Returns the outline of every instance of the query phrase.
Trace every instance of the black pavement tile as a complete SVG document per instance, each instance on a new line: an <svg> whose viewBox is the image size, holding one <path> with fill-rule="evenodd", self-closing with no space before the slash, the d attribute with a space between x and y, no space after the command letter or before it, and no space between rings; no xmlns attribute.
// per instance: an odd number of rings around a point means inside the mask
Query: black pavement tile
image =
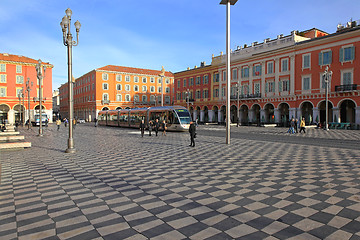
<svg viewBox="0 0 360 240"><path fill-rule="evenodd" d="M196 222L188 226L178 229L177 230L181 233L186 236L191 236L204 230L208 228L208 225L205 224L200 222Z"/></svg>
<svg viewBox="0 0 360 240"><path fill-rule="evenodd" d="M331 214L324 212L318 212L314 214L309 217L307 217L318 222L320 222L324 224L328 224L334 217L334 216L335 215Z"/></svg>
<svg viewBox="0 0 360 240"><path fill-rule="evenodd" d="M225 233L224 232L220 232L222 233L219 233L211 237L207 238L207 240L221 240L219 239L224 240L233 240L233 238Z"/></svg>
<svg viewBox="0 0 360 240"><path fill-rule="evenodd" d="M304 217L302 217L293 213L288 212L288 213L281 217L282 218L277 219L277 221L290 225L292 225L304 219Z"/></svg>
<svg viewBox="0 0 360 240"><path fill-rule="evenodd" d="M87 221L83 222L82 222L69 225L62 227L58 227L56 230L57 234L59 235L64 233L69 232L73 230L79 229L83 227L91 226L91 223Z"/></svg>
<svg viewBox="0 0 360 240"><path fill-rule="evenodd" d="M96 228L98 228L114 225L119 223L123 223L127 221L121 217L117 218L115 218L110 220L104 221L97 223L96 223L92 225Z"/></svg>
<svg viewBox="0 0 360 240"><path fill-rule="evenodd" d="M270 237L270 235L263 232L259 232L261 231L250 234L247 235L236 239L240 240L262 240L268 238L266 237Z"/></svg>
<svg viewBox="0 0 360 240"><path fill-rule="evenodd" d="M352 219L352 220L356 219L360 216L360 212L358 211L356 211L352 209L345 208L341 210L337 215L345 218Z"/></svg>
<svg viewBox="0 0 360 240"><path fill-rule="evenodd" d="M44 225L36 227L34 227L30 229L23 231L18 231L18 235L19 237L27 235L38 232L41 232L53 229L55 229L55 223L51 223L51 224Z"/></svg>
<svg viewBox="0 0 360 240"><path fill-rule="evenodd" d="M246 224L256 229L260 230L264 228L264 226L267 226L274 222L274 220L266 217L261 216L261 217L256 218L248 222L246 222Z"/></svg>
<svg viewBox="0 0 360 240"><path fill-rule="evenodd" d="M179 212L181 213L174 214L170 216L167 216L161 219L165 222L175 221L173 220L175 220L189 217L190 215L184 212Z"/></svg>
<svg viewBox="0 0 360 240"><path fill-rule="evenodd" d="M222 231L226 231L237 226L241 225L242 223L238 221L233 218L229 217L219 222L212 226L213 227L218 229Z"/></svg>
<svg viewBox="0 0 360 240"><path fill-rule="evenodd" d="M86 217L90 220L91 220L107 216L114 213L115 212L109 209L105 209L107 210L104 210L88 214L86 214Z"/></svg>
<svg viewBox="0 0 360 240"><path fill-rule="evenodd" d="M286 239L297 236L303 233L303 231L299 229L292 226L290 226L272 235L274 237L281 239Z"/></svg>
<svg viewBox="0 0 360 240"><path fill-rule="evenodd" d="M58 222L69 219L81 216L83 216L83 214L79 209L75 208L73 212L68 213L58 216L51 218L56 222Z"/></svg>
<svg viewBox="0 0 360 240"><path fill-rule="evenodd" d="M308 232L308 233L321 239L325 239L333 233L337 231L339 229L326 225L324 225L320 227L312 230Z"/></svg>
<svg viewBox="0 0 360 240"><path fill-rule="evenodd" d="M148 238L149 239L160 235L165 233L170 232L174 230L175 229L165 223L162 224L157 226L142 232L141 234Z"/></svg>
<svg viewBox="0 0 360 240"><path fill-rule="evenodd" d="M7 236L11 234L17 233L17 229L15 228L13 229L11 229L3 231L0 229L0 239L4 239L5 240L5 236ZM0 226L1 228L1 224Z"/></svg>
<svg viewBox="0 0 360 240"><path fill-rule="evenodd" d="M70 238L66 238L69 240L77 240L92 239L99 238L100 236L100 234L94 229L91 230L86 232L85 232Z"/></svg>
<svg viewBox="0 0 360 240"><path fill-rule="evenodd" d="M347 232L354 233L352 234L359 233L360 231L360 222L355 220L354 220L350 222L341 228L341 230L343 230Z"/></svg>

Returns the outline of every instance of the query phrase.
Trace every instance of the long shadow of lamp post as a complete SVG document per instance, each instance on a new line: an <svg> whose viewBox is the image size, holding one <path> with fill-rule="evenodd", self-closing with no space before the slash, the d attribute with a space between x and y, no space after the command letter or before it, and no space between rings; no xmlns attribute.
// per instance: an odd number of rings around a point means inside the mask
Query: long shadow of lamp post
<svg viewBox="0 0 360 240"><path fill-rule="evenodd" d="M63 44L67 47L68 65L68 90L69 112L69 130L68 147L65 152L68 153L75 153L76 151L74 146L73 133L73 117L74 113L73 98L73 92L72 69L72 46L77 46L79 41L79 33L81 25L79 21L75 21L76 35L76 41L74 41L70 30L71 22L71 18L72 12L70 8L65 11L66 15L62 19L60 23L62 29L63 35Z"/></svg>

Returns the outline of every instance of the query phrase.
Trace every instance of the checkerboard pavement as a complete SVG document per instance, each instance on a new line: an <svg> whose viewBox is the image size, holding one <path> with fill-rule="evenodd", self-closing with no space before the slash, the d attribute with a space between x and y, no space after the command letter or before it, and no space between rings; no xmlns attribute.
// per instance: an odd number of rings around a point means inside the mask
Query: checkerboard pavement
<svg viewBox="0 0 360 240"><path fill-rule="evenodd" d="M67 129L55 130L56 125L46 129L43 137L36 137L36 129L21 132L32 142L32 148L19 151L1 151L0 220L0 239L265 239L269 240L278 239L360 239L360 149L347 148L341 140L335 148L308 144L304 142L332 138L358 142L358 131L333 132L329 135L321 132L301 136L293 136L303 141L297 144L271 139L271 135L282 136L283 129L241 128L232 130L236 135L231 141L231 145L224 144L224 128L216 126L199 126L196 148L188 148L189 138L187 133L169 133L165 136L141 137L135 129L125 129L101 127L96 128L86 124L77 126L74 132L76 154L66 154ZM248 139L240 136L255 132L258 139Z"/></svg>

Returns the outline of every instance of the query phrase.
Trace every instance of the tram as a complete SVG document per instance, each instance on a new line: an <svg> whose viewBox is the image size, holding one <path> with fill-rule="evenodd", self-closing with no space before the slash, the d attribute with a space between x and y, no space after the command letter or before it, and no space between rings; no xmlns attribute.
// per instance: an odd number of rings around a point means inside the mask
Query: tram
<svg viewBox="0 0 360 240"><path fill-rule="evenodd" d="M100 111L98 114L98 124L104 126L128 127L139 128L141 122L143 119L146 125L147 125L149 121L155 122L156 119L158 119L161 129L161 124L165 119L167 130L172 131L185 131L189 129L191 118L189 111L185 108L181 106L162 106L160 107L140 108L130 109L110 110Z"/></svg>

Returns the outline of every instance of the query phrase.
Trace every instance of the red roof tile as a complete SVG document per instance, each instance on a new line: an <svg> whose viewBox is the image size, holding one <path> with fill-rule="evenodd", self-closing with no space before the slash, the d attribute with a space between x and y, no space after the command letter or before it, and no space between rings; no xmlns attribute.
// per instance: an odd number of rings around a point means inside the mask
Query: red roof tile
<svg viewBox="0 0 360 240"><path fill-rule="evenodd" d="M24 63L32 63L37 64L38 62L39 61L28 57L27 57L19 55L8 54L6 53L0 53L0 60L7 61L17 62ZM48 62L44 62L44 64L49 64Z"/></svg>
<svg viewBox="0 0 360 240"><path fill-rule="evenodd" d="M97 69L96 70L110 71L121 72L131 73L148 75L152 75L157 76L161 74L161 70L157 70L145 69L129 67L119 66L112 65L108 65ZM166 77L174 77L173 73L168 71L166 71L165 74Z"/></svg>

